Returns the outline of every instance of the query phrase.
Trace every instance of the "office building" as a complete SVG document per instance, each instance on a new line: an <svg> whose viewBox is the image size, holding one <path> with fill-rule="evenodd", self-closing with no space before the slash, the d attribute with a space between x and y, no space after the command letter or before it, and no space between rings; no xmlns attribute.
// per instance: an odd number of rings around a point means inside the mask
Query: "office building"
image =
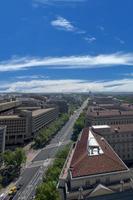
<svg viewBox="0 0 133 200"><path fill-rule="evenodd" d="M9 111L10 110L18 107L22 104L21 103L20 101L12 101L8 102L2 103L0 105L0 113Z"/></svg>
<svg viewBox="0 0 133 200"><path fill-rule="evenodd" d="M49 108L47 109L37 109L30 110L32 109L26 110L20 110L18 113L18 111L11 115L1 115L0 118L0 126L2 125L6 125L6 145L14 145L23 144L25 141L30 140L37 134L39 130L47 125L58 117L58 110L55 108Z"/></svg>
<svg viewBox="0 0 133 200"><path fill-rule="evenodd" d="M0 126L0 153L3 153L5 150L5 143L6 131L6 127L4 126Z"/></svg>
<svg viewBox="0 0 133 200"><path fill-rule="evenodd" d="M57 107L59 111L60 114L64 113L68 113L69 105L68 107L67 101L63 100L51 100L47 102L47 106L53 107Z"/></svg>
<svg viewBox="0 0 133 200"><path fill-rule="evenodd" d="M92 129L98 134L99 134L105 138L109 143L115 151L120 157L123 160L127 163L132 163L133 159L133 124L123 124L121 125L98 125L92 126Z"/></svg>
<svg viewBox="0 0 133 200"><path fill-rule="evenodd" d="M86 119L86 124L87 126L96 125L113 125L128 124L132 124L133 122L133 110L129 106L128 109L121 107L120 108L120 109L115 108L111 107L110 108L110 109L106 107L106 108L102 105L98 105L100 106L89 106Z"/></svg>

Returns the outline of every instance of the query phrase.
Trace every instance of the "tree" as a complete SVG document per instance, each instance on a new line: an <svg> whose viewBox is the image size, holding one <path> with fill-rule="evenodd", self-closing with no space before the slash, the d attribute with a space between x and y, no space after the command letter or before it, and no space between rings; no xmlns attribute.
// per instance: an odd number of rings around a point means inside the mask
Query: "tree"
<svg viewBox="0 0 133 200"><path fill-rule="evenodd" d="M47 170L46 175L44 178L44 181L49 182L47 181L52 181L56 183L58 182L59 175L61 171L61 169L60 168L56 166L54 168L53 166L51 167Z"/></svg>
<svg viewBox="0 0 133 200"><path fill-rule="evenodd" d="M20 148L16 148L16 150L14 151L8 151L10 150L5 151L5 153L3 155L3 160L6 167L10 166L19 167L21 166L21 164L25 163L26 159L26 156L24 150Z"/></svg>
<svg viewBox="0 0 133 200"><path fill-rule="evenodd" d="M0 190L2 187L2 179L3 179L1 175L0 176Z"/></svg>
<svg viewBox="0 0 133 200"><path fill-rule="evenodd" d="M85 113L82 113L77 120L74 125L72 138L70 138L74 141L76 141L78 137L78 136L83 128L84 128L85 124Z"/></svg>
<svg viewBox="0 0 133 200"><path fill-rule="evenodd" d="M20 174L21 165L24 163L25 163L26 159L25 151L23 149L19 148L18 148L14 151L8 151L10 150L5 151L2 155L2 161L4 164L1 172L2 180L1 182L3 186L5 186L11 182L14 178L19 176Z"/></svg>
<svg viewBox="0 0 133 200"><path fill-rule="evenodd" d="M34 147L37 147L38 148L43 146L47 144L52 137L59 131L57 130L60 130L65 123L67 120L68 122L69 117L68 114L64 114L62 115L56 120L49 125L48 128L45 128L41 130L40 131L38 135L34 140L35 144L34 143Z"/></svg>
<svg viewBox="0 0 133 200"><path fill-rule="evenodd" d="M3 154L3 158L4 164L6 167L13 165L15 165L15 158L14 160L15 156L15 153L11 151L8 150L4 152L6 153Z"/></svg>
<svg viewBox="0 0 133 200"><path fill-rule="evenodd" d="M62 168L64 164L69 151L71 145L69 143L64 149L60 151L56 154L56 158L53 164L47 171L43 179L43 183L37 188L36 193L36 200L61 200L60 197L59 193L56 187L56 186L58 182L59 176L61 172Z"/></svg>
<svg viewBox="0 0 133 200"><path fill-rule="evenodd" d="M16 148L14 156L16 166L19 167L26 162L26 155L23 149L21 148Z"/></svg>
<svg viewBox="0 0 133 200"><path fill-rule="evenodd" d="M53 182L49 181L49 182L41 184L37 189L36 194L36 200L60 200L60 196L57 190L56 191L56 186Z"/></svg>

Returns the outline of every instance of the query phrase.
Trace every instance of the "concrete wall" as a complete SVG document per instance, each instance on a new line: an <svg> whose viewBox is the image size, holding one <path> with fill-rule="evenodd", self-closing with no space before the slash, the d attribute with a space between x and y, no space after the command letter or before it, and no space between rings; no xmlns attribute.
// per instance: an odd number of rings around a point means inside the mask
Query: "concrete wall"
<svg viewBox="0 0 133 200"><path fill-rule="evenodd" d="M109 174L110 173L105 174L101 175L103 174L91 176L80 178L70 180L70 183L71 189L75 189L81 187L79 186L86 187L95 185L99 183L106 185L108 184L112 184L118 182L122 181L120 180L125 180L130 178L130 175L128 171L123 172L113 173L113 172Z"/></svg>

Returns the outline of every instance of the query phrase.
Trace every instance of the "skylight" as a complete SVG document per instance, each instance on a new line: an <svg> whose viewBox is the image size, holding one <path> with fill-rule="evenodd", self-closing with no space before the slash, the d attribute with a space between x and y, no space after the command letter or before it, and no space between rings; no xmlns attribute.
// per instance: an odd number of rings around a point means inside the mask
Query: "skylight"
<svg viewBox="0 0 133 200"><path fill-rule="evenodd" d="M91 131L89 131L88 144L88 148L87 146L88 150L88 155L90 156L99 155L104 153L102 149L96 140L94 136Z"/></svg>

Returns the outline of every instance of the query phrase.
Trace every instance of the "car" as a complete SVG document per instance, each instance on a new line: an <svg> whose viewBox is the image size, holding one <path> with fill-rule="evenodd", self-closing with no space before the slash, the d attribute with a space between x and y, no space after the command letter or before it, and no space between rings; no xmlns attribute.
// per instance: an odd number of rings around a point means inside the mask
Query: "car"
<svg viewBox="0 0 133 200"><path fill-rule="evenodd" d="M17 186L17 190L21 190L20 189L23 185L23 183L21 183Z"/></svg>
<svg viewBox="0 0 133 200"><path fill-rule="evenodd" d="M9 197L11 195L13 195L17 192L17 188L18 187L14 186L12 187L11 187L8 193Z"/></svg>

